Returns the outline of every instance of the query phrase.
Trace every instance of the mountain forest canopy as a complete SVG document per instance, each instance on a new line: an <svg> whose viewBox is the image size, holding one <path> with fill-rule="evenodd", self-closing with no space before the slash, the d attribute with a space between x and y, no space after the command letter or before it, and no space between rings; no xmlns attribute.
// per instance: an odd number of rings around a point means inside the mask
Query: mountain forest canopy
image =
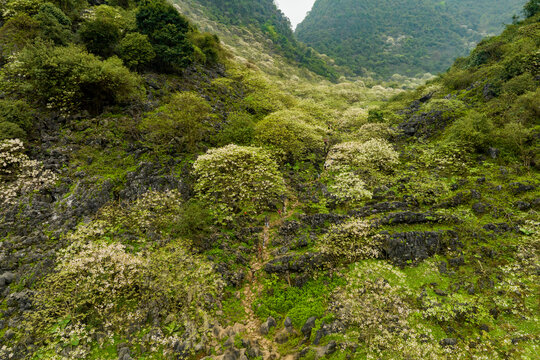
<svg viewBox="0 0 540 360"><path fill-rule="evenodd" d="M359 76L296 41L287 21L271 1L119 0L0 0L0 359L27 360L327 359L438 360L481 359L538 359L540 332L540 1L522 2L521 16L499 30L497 21L518 11L510 1L492 2L490 10L478 11L486 1L406 2L377 2L379 7L365 7L382 23L353 21L345 11L335 13L344 25L365 32L363 65L380 56L368 76ZM436 76L419 78L397 75L385 81L382 74L423 72L416 60L429 61L428 49L442 48L450 58L460 53L450 47L465 30L465 36L494 32ZM324 66L319 69L292 56L308 49ZM369 42L369 27L377 34L394 31L390 43ZM396 36L404 28L424 36L417 42ZM323 17L320 35L337 40L327 27L332 18ZM454 27L461 21L468 21L467 29ZM471 6L470 12L457 7L459 3ZM348 66L347 57L333 56Z"/></svg>
<svg viewBox="0 0 540 360"><path fill-rule="evenodd" d="M446 70L456 57L466 55L477 42L488 34L494 34L501 30L504 23L510 23L513 15L520 15L525 0L482 1L452 0L447 1L419 0L378 1L372 0L317 0L308 16L295 30L299 39L320 52L335 58L338 64L346 66L357 74L373 74L387 78L395 73L411 76L426 72L435 73Z"/></svg>

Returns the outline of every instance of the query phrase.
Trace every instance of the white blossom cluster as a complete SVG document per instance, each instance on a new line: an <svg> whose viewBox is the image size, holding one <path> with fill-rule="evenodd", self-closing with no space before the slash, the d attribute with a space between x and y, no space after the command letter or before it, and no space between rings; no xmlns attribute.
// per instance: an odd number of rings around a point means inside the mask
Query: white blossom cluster
<svg viewBox="0 0 540 360"><path fill-rule="evenodd" d="M399 163L399 155L387 141L382 139L372 139L365 142L356 141L346 142L336 145L331 150L326 159L325 168L331 171L341 171L353 169L372 171L380 171L390 170Z"/></svg>
<svg viewBox="0 0 540 360"><path fill-rule="evenodd" d="M57 177L52 171L45 169L39 161L31 160L24 152L24 146L21 140L17 139L12 139L8 140L4 140L0 142L0 205L5 206L13 205L18 197L50 187L57 181Z"/></svg>
<svg viewBox="0 0 540 360"><path fill-rule="evenodd" d="M285 191L284 181L278 169L277 164L270 154L260 148L252 147L244 147L231 144L222 148L212 149L198 158L194 164L194 172L197 177L195 188L200 198L222 214L230 216L241 211L255 213L268 207L270 203L278 201Z"/></svg>
<svg viewBox="0 0 540 360"><path fill-rule="evenodd" d="M371 234L371 222L361 219L352 219L345 223L331 226L328 232L319 241L319 249L325 254L339 261L351 262L363 259L375 258L379 256L379 240L377 236Z"/></svg>

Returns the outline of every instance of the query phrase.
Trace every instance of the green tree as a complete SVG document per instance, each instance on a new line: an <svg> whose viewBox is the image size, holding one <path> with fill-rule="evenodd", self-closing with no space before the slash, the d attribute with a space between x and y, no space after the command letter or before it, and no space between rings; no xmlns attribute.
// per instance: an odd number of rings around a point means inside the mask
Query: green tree
<svg viewBox="0 0 540 360"><path fill-rule="evenodd" d="M108 19L96 18L96 19L84 22L79 31L79 35L87 50L97 55L105 57L112 55L114 48L120 39L120 30L116 24Z"/></svg>
<svg viewBox="0 0 540 360"><path fill-rule="evenodd" d="M311 154L320 157L324 154L325 144L324 139L325 133L324 129L314 125L309 124L309 115L297 110L283 110L274 113L268 116L256 124L255 129L255 137L258 144L274 149L283 155L286 160L292 162L307 159Z"/></svg>
<svg viewBox="0 0 540 360"><path fill-rule="evenodd" d="M174 7L163 0L143 0L139 6L136 16L137 27L141 33L148 35L150 40L153 45L157 60L163 69L171 68L174 69L181 69L188 65L192 62L194 49L187 36L190 26L188 20L178 13Z"/></svg>
<svg viewBox="0 0 540 360"><path fill-rule="evenodd" d="M154 50L147 36L139 33L129 33L120 42L117 50L119 57L123 60L125 65L133 69L141 69L153 60L155 56Z"/></svg>
<svg viewBox="0 0 540 360"><path fill-rule="evenodd" d="M0 141L8 139L25 139L26 137L26 132L22 129L16 124L6 121L1 121L0 119Z"/></svg>
<svg viewBox="0 0 540 360"><path fill-rule="evenodd" d="M0 29L0 65L6 62L10 56L20 51L29 43L39 35L39 23L31 17L25 14L21 14L9 19Z"/></svg>
<svg viewBox="0 0 540 360"><path fill-rule="evenodd" d="M198 49L204 54L204 58L202 62L208 64L214 64L218 62L222 55L223 50L220 45L220 41L217 35L212 34L208 33L201 33L197 31L193 31L190 35L191 41L195 46L197 50Z"/></svg>
<svg viewBox="0 0 540 360"><path fill-rule="evenodd" d="M22 129L26 131L31 130L34 124L34 119L35 113L28 103L24 101L20 100L6 99L0 99L0 122L9 122L16 125Z"/></svg>
<svg viewBox="0 0 540 360"><path fill-rule="evenodd" d="M252 214L271 208L280 202L280 197L285 194L284 180L278 169L277 164L270 154L261 148L251 147L244 147L231 144L221 148L209 150L206 154L199 157L194 164L194 172L197 177L195 189L201 200L207 203L209 207L213 209L217 217L223 219L231 219L234 215L244 212Z"/></svg>
<svg viewBox="0 0 540 360"><path fill-rule="evenodd" d="M184 150L192 152L197 151L208 136L212 128L214 117L211 113L211 107L199 94L192 92L183 92L175 94L167 105L159 108L143 120L141 124L141 129L147 133L147 138L153 143L159 145L164 145L175 148L180 151Z"/></svg>
<svg viewBox="0 0 540 360"><path fill-rule="evenodd" d="M71 20L57 7L51 3L45 3L40 8L38 13L33 18L39 22L40 31L42 38L50 40L59 45L66 45L71 37L70 27L71 25Z"/></svg>
<svg viewBox="0 0 540 360"><path fill-rule="evenodd" d="M530 0L524 7L524 12L526 17L531 17L539 13L540 13L540 0Z"/></svg>
<svg viewBox="0 0 540 360"><path fill-rule="evenodd" d="M74 45L63 47L50 47L39 43L27 47L17 55L16 59L5 66L1 74L0 89L17 96L24 96L31 102L35 102L57 110L68 112L82 108L95 112L110 104L122 104L133 101L139 98L141 94L141 79L124 67L120 59L115 57L102 61L95 56Z"/></svg>

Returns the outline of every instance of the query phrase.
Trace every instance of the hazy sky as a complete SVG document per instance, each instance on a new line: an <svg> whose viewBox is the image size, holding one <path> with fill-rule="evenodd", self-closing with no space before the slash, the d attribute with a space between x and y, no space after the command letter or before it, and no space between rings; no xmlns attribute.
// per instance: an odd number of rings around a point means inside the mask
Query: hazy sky
<svg viewBox="0 0 540 360"><path fill-rule="evenodd" d="M285 14L291 21L293 28L304 19L307 12L310 11L315 1L316 0L275 0L275 2L278 6Z"/></svg>

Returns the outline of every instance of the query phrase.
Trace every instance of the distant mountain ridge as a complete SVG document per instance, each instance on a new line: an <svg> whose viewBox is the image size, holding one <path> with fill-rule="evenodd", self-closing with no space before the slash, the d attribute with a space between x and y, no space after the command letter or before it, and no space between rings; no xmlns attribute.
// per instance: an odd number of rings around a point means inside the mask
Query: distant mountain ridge
<svg viewBox="0 0 540 360"><path fill-rule="evenodd" d="M512 13L517 13L526 1L517 0L487 1L453 0L444 1L420 0L317 0L312 10L296 30L296 34L299 39L317 50L334 58L339 65L347 66L356 74L363 75L374 73L382 77L388 77L395 73L412 76L427 72L435 73L443 71L448 68L456 57L465 55L488 33L492 34L501 30L503 22L511 21Z"/></svg>

